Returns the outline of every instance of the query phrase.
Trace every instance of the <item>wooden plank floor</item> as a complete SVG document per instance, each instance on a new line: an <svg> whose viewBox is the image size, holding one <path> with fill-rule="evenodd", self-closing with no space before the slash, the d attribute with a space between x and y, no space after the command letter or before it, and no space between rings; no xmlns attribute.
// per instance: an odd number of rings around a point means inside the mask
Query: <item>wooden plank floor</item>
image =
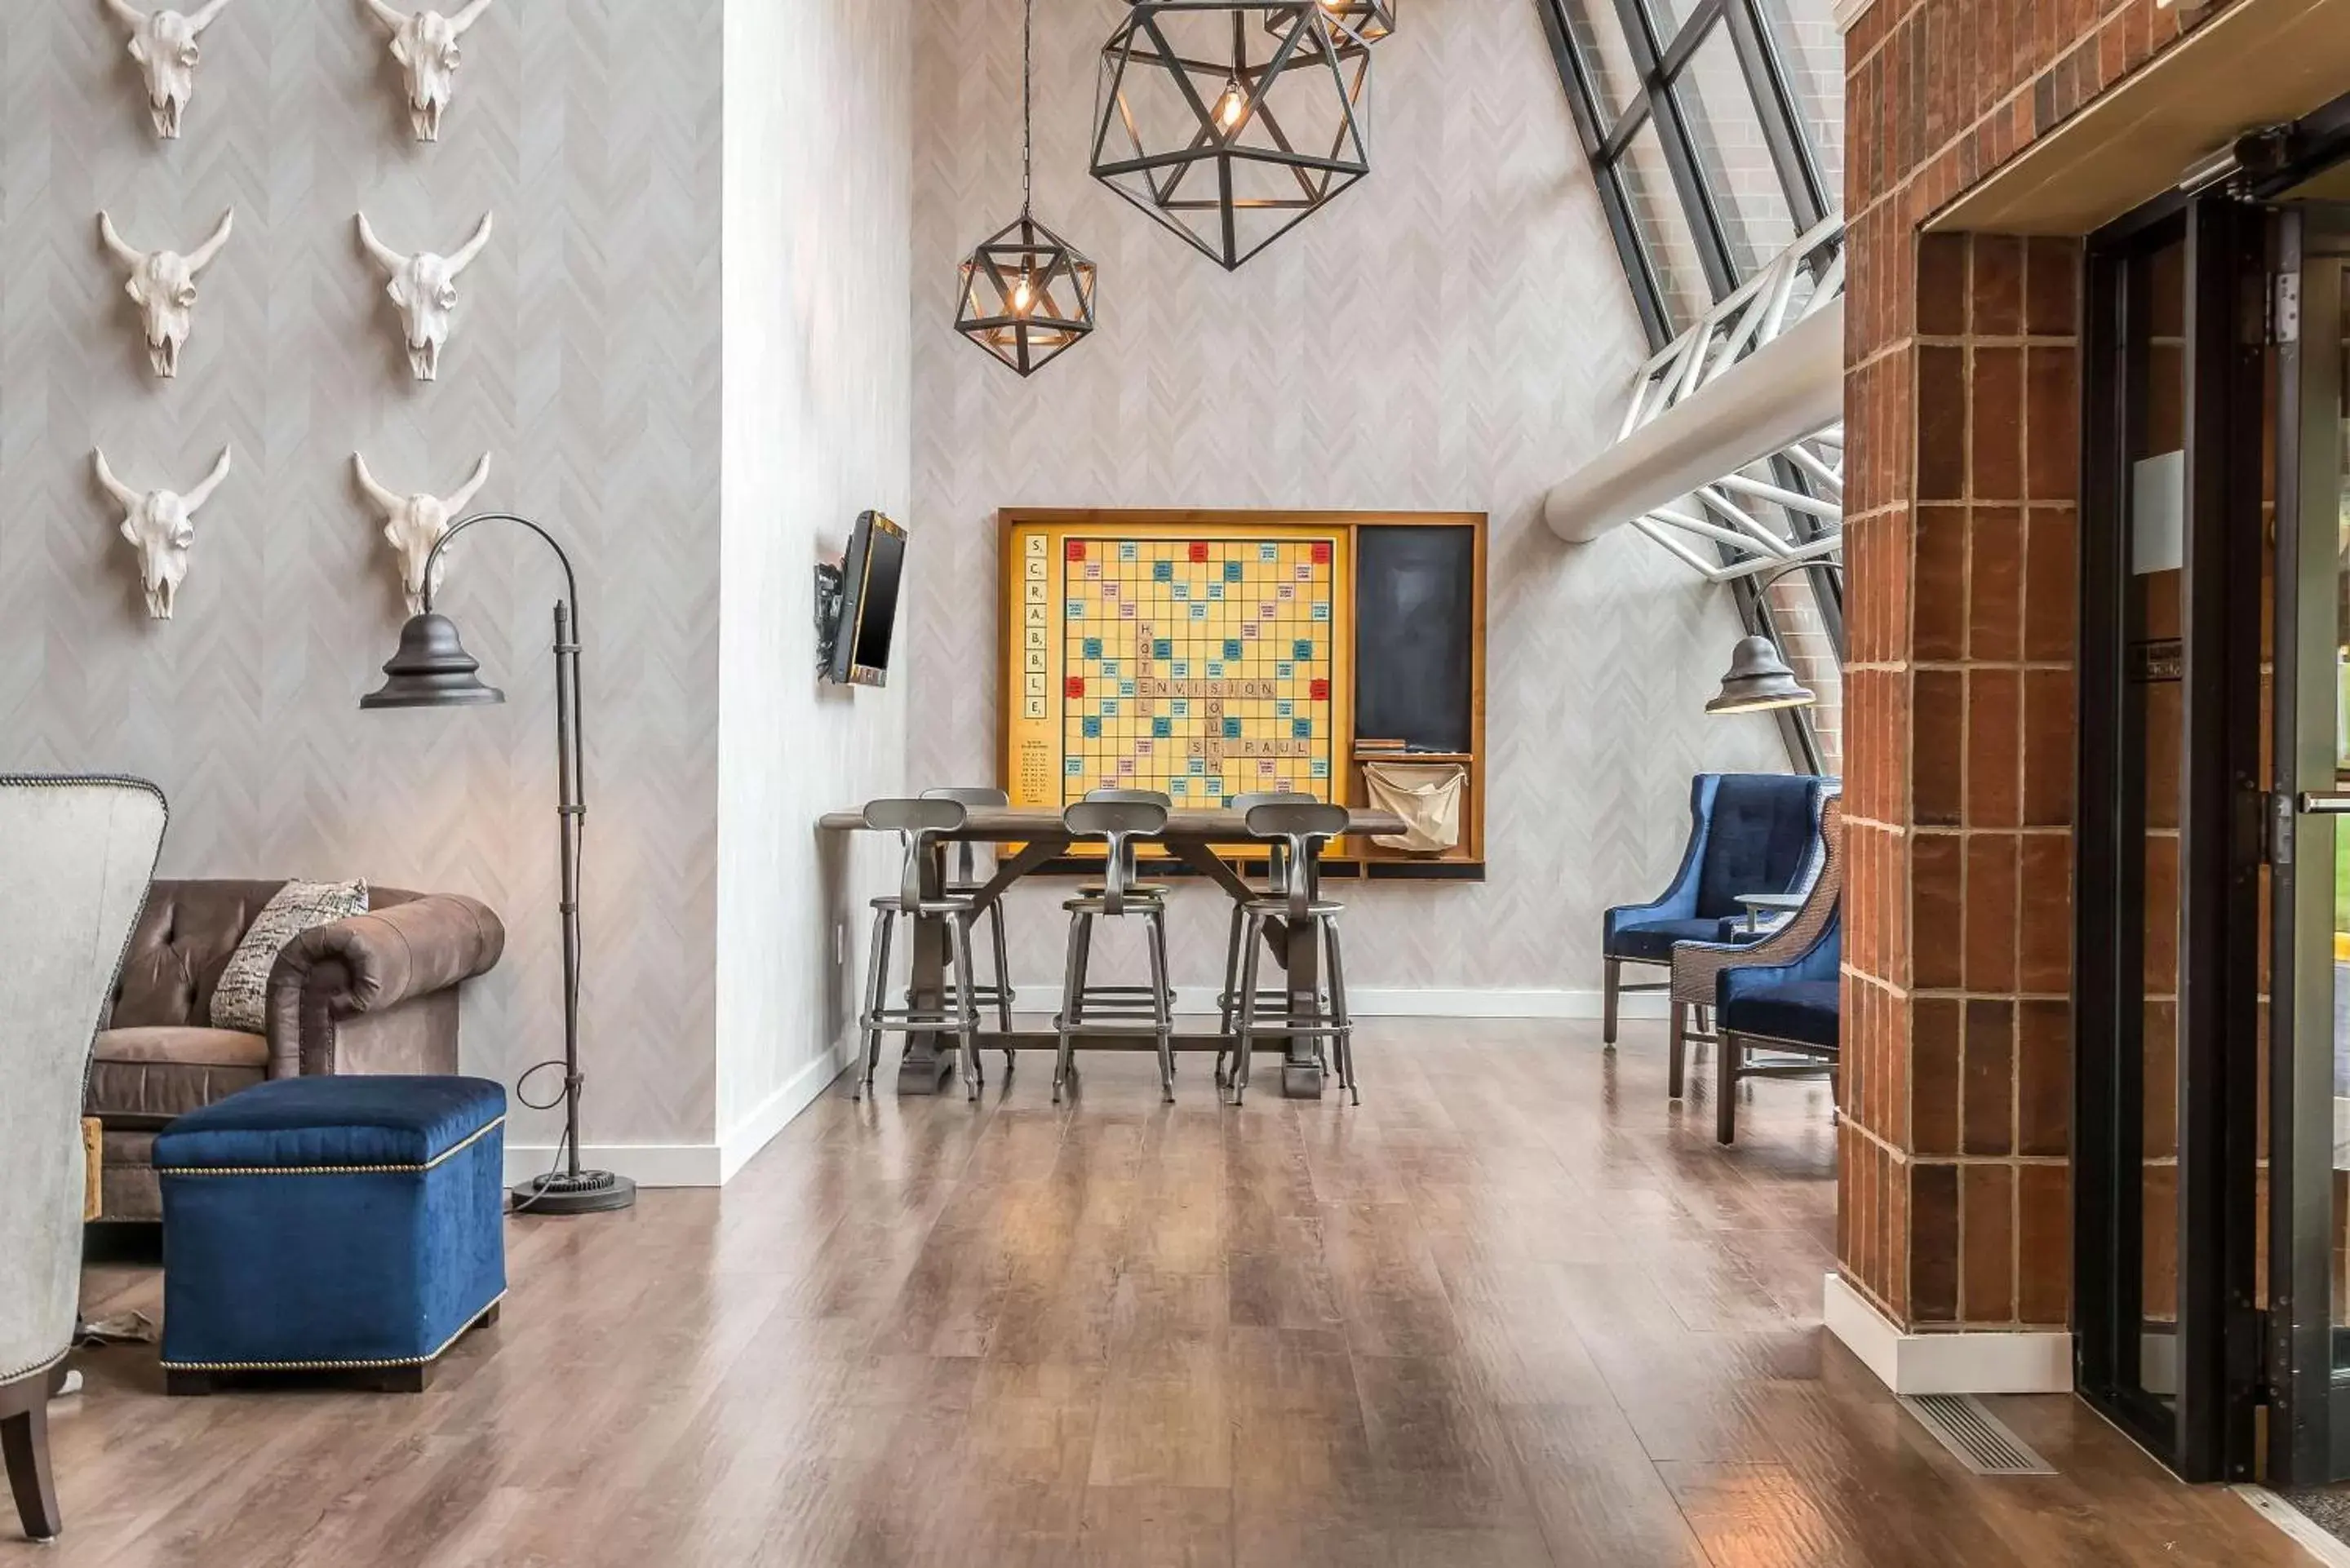
<svg viewBox="0 0 2350 1568"><path fill-rule="evenodd" d="M1261 1096L1239 1113L1218 1107L1202 1058L1186 1058L1178 1107L1161 1109L1147 1058L1095 1058L1078 1104L1055 1111L1041 1056L984 1101L821 1101L723 1192L653 1192L629 1215L510 1222L513 1291L501 1324L460 1345L423 1397L286 1391L166 1401L151 1349L118 1347L84 1357L91 1385L52 1425L68 1533L55 1548L31 1549L0 1525L0 1564L265 1568L268 1565L1193 1564L1788 1568L2294 1563L2307 1560L2226 1491L2181 1488L2070 1399L2005 1399L1999 1409L2064 1471L2059 1480L1982 1481L1949 1459L1816 1324L1833 1232L1832 1142L1824 1085L1751 1085L1738 1147L1718 1150L1703 1091L1679 1110L1664 1100L1660 1026L1640 1024L1613 1058L1587 1025L1381 1023L1365 1031L1361 1109ZM160 1305L153 1271L109 1266L88 1275L91 1309Z"/></svg>

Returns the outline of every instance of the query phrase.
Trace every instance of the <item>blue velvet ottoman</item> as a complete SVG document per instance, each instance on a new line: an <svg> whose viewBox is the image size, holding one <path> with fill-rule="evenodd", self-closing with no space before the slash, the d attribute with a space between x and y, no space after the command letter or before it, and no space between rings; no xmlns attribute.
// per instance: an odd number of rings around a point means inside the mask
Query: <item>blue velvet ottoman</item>
<svg viewBox="0 0 2350 1568"><path fill-rule="evenodd" d="M161 1186L166 1262L162 1362L172 1394L206 1394L222 1375L278 1371L359 1373L382 1388L421 1390L432 1362L472 1325L493 1321L505 1289L503 1220L504 1090L494 1082L454 1076L325 1076L272 1080L178 1118L155 1137L154 1162Z"/></svg>

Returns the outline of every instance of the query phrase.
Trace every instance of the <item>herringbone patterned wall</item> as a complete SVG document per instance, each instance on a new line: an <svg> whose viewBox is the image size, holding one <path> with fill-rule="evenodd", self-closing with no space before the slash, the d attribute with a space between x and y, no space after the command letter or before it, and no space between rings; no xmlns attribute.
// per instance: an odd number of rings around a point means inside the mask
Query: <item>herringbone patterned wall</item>
<svg viewBox="0 0 2350 1568"><path fill-rule="evenodd" d="M519 536L469 538L442 600L511 703L498 710L362 716L353 705L391 646L402 613L390 556L348 474L355 448L397 487L446 489L487 449L499 466L479 501L539 516L574 545L582 574L590 804L587 867L588 1127L593 1142L708 1142L713 1124L720 419L720 0L499 0L467 39L458 99L438 147L413 143L381 36L354 0L236 0L209 32L183 140L158 143L116 27L94 0L22 0L0 9L0 768L131 770L161 783L173 805L165 874L346 876L485 898L513 929L503 967L472 992L466 1065L499 1078L559 1050L550 634L556 569ZM137 483L188 484L232 441L237 469L206 510L174 623L146 621L112 506L88 477L93 441ZM209 275L179 380L151 379L120 277L93 235L101 205L141 244L190 244L232 202L237 234ZM462 320L436 385L409 379L379 275L354 242L352 214L362 207L392 244L446 250L494 208L497 235L464 279ZM516 1141L546 1141L546 1123L525 1121Z"/></svg>
<svg viewBox="0 0 2350 1568"><path fill-rule="evenodd" d="M1738 631L1732 606L1627 529L1572 551L1539 525L1540 494L1610 438L1644 345L1532 0L1411 0L1378 60L1371 178L1236 275L1225 275L1085 176L1097 50L1122 9L1117 0L1038 0L1038 213L1102 264L1102 327L1095 337L1025 384L951 333L958 254L1018 210L1019 0L963 0L926 7L916 54L914 598L912 774L922 782L993 780L996 774L994 510L1026 505L1482 509L1492 514L1489 881L1482 886L1388 884L1349 890L1350 973L1361 988L1596 988L1599 909L1662 886L1685 838L1689 776L1700 769L1784 769L1786 753L1767 720L1709 721L1702 712ZM1061 925L1041 887L1015 902L1016 978L1057 979ZM1176 967L1186 984L1217 978L1223 923L1202 893L1186 892L1178 911Z"/></svg>
<svg viewBox="0 0 2350 1568"><path fill-rule="evenodd" d="M908 518L911 362L906 307L910 254L912 0L730 0L726 23L725 446L720 783L718 1127L732 1158L830 1078L830 1053L849 1024L866 914L861 898L894 884L894 846L868 835L821 843L812 827L817 815L874 796L902 793L910 673L901 664L884 691L819 687L815 675L811 569L820 556L837 556L859 510ZM848 941L836 962L830 924L837 909L848 911Z"/></svg>

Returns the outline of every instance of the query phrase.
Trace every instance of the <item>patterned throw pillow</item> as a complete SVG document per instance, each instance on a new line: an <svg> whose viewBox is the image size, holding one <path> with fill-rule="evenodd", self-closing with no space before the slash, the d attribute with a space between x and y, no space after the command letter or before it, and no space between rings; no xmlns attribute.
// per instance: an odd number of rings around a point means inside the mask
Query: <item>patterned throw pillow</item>
<svg viewBox="0 0 2350 1568"><path fill-rule="evenodd" d="M290 880L268 901L240 943L219 981L211 1002L210 1023L215 1028L265 1034L267 987L270 975L281 950L303 931L365 913L369 907L366 882L322 883Z"/></svg>

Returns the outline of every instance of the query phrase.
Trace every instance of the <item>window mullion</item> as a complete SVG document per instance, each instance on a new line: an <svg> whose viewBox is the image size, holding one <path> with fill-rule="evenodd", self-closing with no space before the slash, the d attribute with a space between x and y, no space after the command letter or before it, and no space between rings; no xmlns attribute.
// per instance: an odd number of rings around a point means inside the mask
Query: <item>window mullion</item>
<svg viewBox="0 0 2350 1568"><path fill-rule="evenodd" d="M1658 47L1640 0L1614 0L1643 83L1663 156L1715 299L1724 297L1736 287L1736 270L1720 217L1695 162L1684 122L1661 66Z"/></svg>
<svg viewBox="0 0 2350 1568"><path fill-rule="evenodd" d="M1710 26L1729 8L1728 0L1700 0L1671 40L1659 40L1659 72L1667 78L1677 77L1700 47Z"/></svg>
<svg viewBox="0 0 2350 1568"><path fill-rule="evenodd" d="M1573 38L1572 32L1562 9L1566 0L1543 0L1540 10L1555 61L1586 156L1604 157L1607 141L1605 106L1591 73Z"/></svg>
<svg viewBox="0 0 2350 1568"><path fill-rule="evenodd" d="M1643 243L1617 164L1595 170L1604 205L1653 352L1672 342L1675 333L1665 303L1665 287Z"/></svg>
<svg viewBox="0 0 2350 1568"><path fill-rule="evenodd" d="M1651 107L1646 95L1635 99L1626 110L1614 130L1607 134L1598 154L1612 165L1618 161L1641 128L1651 117Z"/></svg>
<svg viewBox="0 0 2350 1568"><path fill-rule="evenodd" d="M1613 134L1602 130L1604 105L1592 74L1574 41L1572 30L1562 8L1565 0L1544 0L1538 7L1616 246L1627 285L1652 349L1663 348L1673 337L1661 285L1641 242L1610 145ZM1617 128L1627 142L1641 117L1642 100L1637 98Z"/></svg>
<svg viewBox="0 0 2350 1568"><path fill-rule="evenodd" d="M1768 26L1755 9L1754 0L1737 0L1726 7L1731 34L1769 150L1799 233L1806 232L1840 206L1840 193L1827 192L1819 161L1788 81L1786 67Z"/></svg>

